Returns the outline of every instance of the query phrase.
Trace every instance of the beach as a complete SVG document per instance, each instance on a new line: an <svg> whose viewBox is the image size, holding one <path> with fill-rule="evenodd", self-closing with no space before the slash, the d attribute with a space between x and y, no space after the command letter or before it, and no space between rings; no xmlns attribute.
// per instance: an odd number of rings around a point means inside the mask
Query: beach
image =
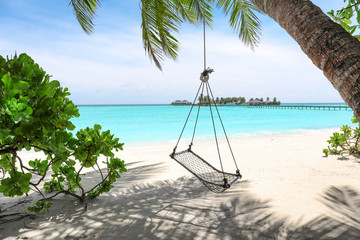
<svg viewBox="0 0 360 240"><path fill-rule="evenodd" d="M88 200L86 212L84 206L71 197L58 196L54 200L50 212L43 215L26 215L24 210L40 197L31 193L29 197L11 198L0 197L0 209L5 209L16 204L5 213L21 213L15 221L16 215L3 218L0 227L0 239L13 239L301 239L357 239L360 232L359 203L360 169L359 160L352 156L333 156L325 157L321 150L327 147L327 141L336 129L323 129L319 130L308 130L286 133L231 137L230 140L237 163L243 177L224 193L217 194L210 191L181 166L169 157L176 142L170 141L125 144L123 151L116 154L126 162L128 171L122 175L110 192L102 195L94 200ZM194 143L193 150L216 166L218 162L213 142L208 139L201 139ZM227 152L223 155L224 170L232 171L236 170ZM85 184L93 181L94 172L90 171L83 176ZM188 143L185 141L179 145L178 150L185 149ZM219 146L227 145L222 138Z"/></svg>

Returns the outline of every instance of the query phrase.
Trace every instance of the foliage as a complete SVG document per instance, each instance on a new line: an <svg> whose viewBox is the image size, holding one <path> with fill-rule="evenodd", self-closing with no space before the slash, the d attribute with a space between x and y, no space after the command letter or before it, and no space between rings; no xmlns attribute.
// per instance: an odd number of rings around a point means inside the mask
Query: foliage
<svg viewBox="0 0 360 240"><path fill-rule="evenodd" d="M96 197L102 193L109 191L121 172L126 171L124 162L114 156L113 150L122 150L123 144L108 131L101 132L101 126L96 124L93 128L80 129L74 136L71 131L76 128L69 119L79 116L78 109L68 97L70 94L67 88L61 88L59 82L55 80L50 81L50 76L41 68L27 54L20 54L19 56L15 55L12 59L0 57L0 171L2 175L0 190L6 197L22 196L32 190L42 195L43 199L28 209L37 212L44 211L50 207L49 199L61 193L68 194L82 201L87 197ZM101 179L99 183L87 190L82 184L80 175L86 167L96 169ZM31 160L27 163L20 158L22 150L28 151L32 150L38 153L39 157ZM99 162L100 156L107 167L106 174L100 167ZM47 192L53 195L46 197Z"/></svg>
<svg viewBox="0 0 360 240"><path fill-rule="evenodd" d="M210 100L211 104L217 103L215 104L224 104L228 103L241 104L246 102L246 99L243 97L228 97L222 98L224 97L213 99L210 96ZM205 105L209 104L209 96L207 95L200 94L198 100L199 104L201 104Z"/></svg>
<svg viewBox="0 0 360 240"><path fill-rule="evenodd" d="M179 33L182 22L187 22L196 25L203 23L211 27L213 15L212 14L214 5L223 10L224 14L229 17L229 24L238 35L241 40L247 45L254 49L259 42L260 34L260 20L256 17L255 12L259 10L248 0L219 0L215 1L211 0L141 0L142 34L144 48L159 69L161 69L161 64L165 56L175 60L177 59L177 52L179 48L179 43L173 33Z"/></svg>
<svg viewBox="0 0 360 240"><path fill-rule="evenodd" d="M198 25L204 23L211 27L213 15L213 9L215 6L223 11L224 14L228 17L230 26L239 37L244 44L254 49L259 42L261 29L260 26L260 21L254 13L259 11L256 6L252 4L250 0L154 0L140 0L140 6L142 21L141 25L143 44L146 52L158 68L162 69L162 63L166 57L176 60L179 47L179 43L174 34L179 33L182 24L186 22L194 25ZM97 9L100 5L100 0L71 0L69 5L72 6L77 19L84 31L88 34L92 32L94 25L93 20Z"/></svg>
<svg viewBox="0 0 360 240"><path fill-rule="evenodd" d="M91 34L93 30L94 26L93 19L94 18L96 14L95 13L97 9L100 5L100 0L70 0L69 6L70 5L71 5L74 11L75 16L83 30L88 34Z"/></svg>
<svg viewBox="0 0 360 240"><path fill-rule="evenodd" d="M360 10L359 6L360 2L356 0L344 0L344 3L346 3L346 6L340 10L336 11L332 10L331 11L327 13L333 20L334 21L339 24L347 31L351 34L355 36L360 41L360 37L359 32L355 31L360 29Z"/></svg>
<svg viewBox="0 0 360 240"><path fill-rule="evenodd" d="M355 117L353 117L352 122L353 123L357 123L358 125L357 127L353 128L347 125L345 125L340 128L341 132L337 132L333 133L333 134L328 141L329 145L327 149L323 149L323 152L327 158L328 154L341 155L347 153L354 155L359 155L360 153L360 127L359 123Z"/></svg>

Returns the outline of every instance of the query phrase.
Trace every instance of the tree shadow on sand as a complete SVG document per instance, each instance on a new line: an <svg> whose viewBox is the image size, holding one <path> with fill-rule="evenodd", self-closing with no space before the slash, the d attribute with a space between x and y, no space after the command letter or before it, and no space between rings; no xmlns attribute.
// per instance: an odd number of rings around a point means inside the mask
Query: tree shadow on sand
<svg viewBox="0 0 360 240"><path fill-rule="evenodd" d="M323 203L327 206L329 210L327 215L316 218L305 225L296 229L292 233L294 237L301 236L301 239L360 239L360 194L350 186L335 187L333 186L328 188L322 196L321 201Z"/></svg>
<svg viewBox="0 0 360 240"><path fill-rule="evenodd" d="M359 239L360 233L360 220L359 213L360 205L359 194L349 187L336 188L332 187L327 190L322 198L324 203L331 209L328 216L319 217L301 226L290 225L285 218L279 217L271 211L268 201L260 200L248 191L248 181L240 181L227 191L221 194L215 194L209 191L194 178L182 177L175 181L158 181L154 183L138 184L143 180L159 172L160 165L148 165L129 170L116 185L114 190L94 200L88 201L88 210L74 200L62 197L53 200L54 204L50 212L44 216L38 215L35 219L23 218L21 224L10 231L4 231L1 237L37 239L170 239L288 239ZM12 227L10 223L0 226L4 229ZM85 177L91 178L91 173Z"/></svg>

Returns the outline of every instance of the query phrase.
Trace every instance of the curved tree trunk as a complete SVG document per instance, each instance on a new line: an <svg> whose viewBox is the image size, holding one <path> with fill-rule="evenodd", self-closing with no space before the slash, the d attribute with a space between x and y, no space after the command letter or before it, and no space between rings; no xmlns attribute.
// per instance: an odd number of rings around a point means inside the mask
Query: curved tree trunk
<svg viewBox="0 0 360 240"><path fill-rule="evenodd" d="M328 79L339 92L344 101L352 108L357 119L360 121L360 43L357 39L347 32L338 24L333 22L328 16L324 14L320 8L315 5L309 0L251 0L259 9L280 24L294 39L300 46L303 51L312 61L316 66L322 70Z"/></svg>

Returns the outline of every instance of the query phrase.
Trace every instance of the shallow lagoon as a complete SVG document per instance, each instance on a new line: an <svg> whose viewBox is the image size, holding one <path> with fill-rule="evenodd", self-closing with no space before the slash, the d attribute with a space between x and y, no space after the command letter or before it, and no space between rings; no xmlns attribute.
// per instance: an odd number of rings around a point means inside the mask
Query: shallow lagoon
<svg viewBox="0 0 360 240"><path fill-rule="evenodd" d="M165 141L174 140L178 138L191 106L153 105L110 105L108 106L79 106L81 117L72 120L78 129L88 126L92 126L97 123L102 125L104 130L110 129L112 133L119 137L121 141L129 143L140 142ZM306 130L332 128L337 128L345 124L351 125L351 119L353 115L353 111L313 110L281 109L261 108L250 108L242 106L219 106L218 109L226 129L228 136L256 135L270 133L282 133ZM200 112L196 136L202 138L213 136L213 131L209 107L202 106ZM184 138L190 138L192 134L193 128L195 122L197 107L194 107L184 134ZM213 109L213 113L216 118L216 128L220 138L223 134L215 109Z"/></svg>

